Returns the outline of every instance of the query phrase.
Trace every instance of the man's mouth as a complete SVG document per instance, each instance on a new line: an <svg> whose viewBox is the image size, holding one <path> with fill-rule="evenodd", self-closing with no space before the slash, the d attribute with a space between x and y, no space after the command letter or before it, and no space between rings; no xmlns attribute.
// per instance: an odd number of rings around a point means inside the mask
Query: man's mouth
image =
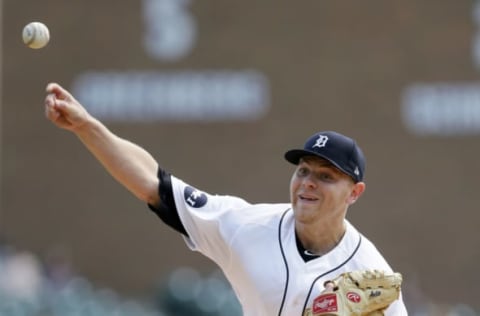
<svg viewBox="0 0 480 316"><path fill-rule="evenodd" d="M300 200L305 201L316 201L319 199L317 198L312 196L304 195L299 195Z"/></svg>

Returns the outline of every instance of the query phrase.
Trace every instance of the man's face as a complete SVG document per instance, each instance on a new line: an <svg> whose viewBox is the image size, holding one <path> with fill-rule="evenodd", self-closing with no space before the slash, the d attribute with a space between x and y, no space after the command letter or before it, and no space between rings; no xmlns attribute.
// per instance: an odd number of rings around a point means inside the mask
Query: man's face
<svg viewBox="0 0 480 316"><path fill-rule="evenodd" d="M295 214L297 220L302 222L309 223L318 219L325 219L332 216L336 217L340 216L344 216L348 206L354 202L360 195L363 191L363 183L359 183L355 184L352 178L341 171L325 159L311 156L308 156L301 159L292 177L290 184L290 194L291 201Z"/></svg>

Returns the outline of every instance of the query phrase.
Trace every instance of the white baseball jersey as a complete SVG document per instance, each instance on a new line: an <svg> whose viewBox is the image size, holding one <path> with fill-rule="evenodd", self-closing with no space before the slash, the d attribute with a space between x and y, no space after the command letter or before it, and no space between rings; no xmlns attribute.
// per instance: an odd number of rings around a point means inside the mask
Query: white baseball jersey
<svg viewBox="0 0 480 316"><path fill-rule="evenodd" d="M237 197L212 195L198 190L172 176L171 181L175 203L181 221L188 233L188 237L184 237L187 244L191 249L200 252L218 264L231 284L242 306L244 315L249 316L303 316L306 309L311 309L314 301L324 289L323 282L334 278L344 272L362 269L375 269L392 271L389 265L371 242L361 234L347 221L345 235L337 246L327 254L306 262L302 259L296 244L293 212L290 204L251 204ZM407 311L401 298L388 308L385 314L399 316L407 315Z"/></svg>

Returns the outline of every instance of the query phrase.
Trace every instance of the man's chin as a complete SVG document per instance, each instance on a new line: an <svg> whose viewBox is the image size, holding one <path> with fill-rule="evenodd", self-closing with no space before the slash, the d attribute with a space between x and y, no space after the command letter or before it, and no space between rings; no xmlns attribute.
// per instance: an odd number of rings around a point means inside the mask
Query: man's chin
<svg viewBox="0 0 480 316"><path fill-rule="evenodd" d="M296 205L294 208L294 213L296 218L299 219L306 218L310 218L319 212L317 207L301 205Z"/></svg>
<svg viewBox="0 0 480 316"><path fill-rule="evenodd" d="M319 209L319 203L317 202L299 202L294 205L294 209L300 211L310 212L314 212Z"/></svg>

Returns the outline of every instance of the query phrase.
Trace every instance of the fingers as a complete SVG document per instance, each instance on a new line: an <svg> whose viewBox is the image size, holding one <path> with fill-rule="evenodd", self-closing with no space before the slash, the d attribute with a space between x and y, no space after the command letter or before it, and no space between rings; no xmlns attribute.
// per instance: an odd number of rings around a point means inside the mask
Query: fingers
<svg viewBox="0 0 480 316"><path fill-rule="evenodd" d="M54 94L57 99L64 100L73 100L73 98L71 94L65 89L63 87L56 83L49 83L46 88L46 92L49 94Z"/></svg>
<svg viewBox="0 0 480 316"><path fill-rule="evenodd" d="M336 285L334 281L330 280L325 282L324 283L324 287L325 289L321 292L323 293L330 292L334 292L338 290L338 286Z"/></svg>
<svg viewBox="0 0 480 316"><path fill-rule="evenodd" d="M55 102L55 96L52 94L48 94L45 99L45 106L54 106Z"/></svg>
<svg viewBox="0 0 480 316"><path fill-rule="evenodd" d="M68 102L63 100L59 99L56 98L55 94L51 93L46 96L45 101L45 115L50 119L54 119L58 118L61 114L67 115L68 109Z"/></svg>
<svg viewBox="0 0 480 316"><path fill-rule="evenodd" d="M83 125L86 120L88 120L89 116L87 112L79 102L65 89L56 83L49 83L46 88L47 95L45 98L45 116L56 125L62 128L72 130L76 127Z"/></svg>
<svg viewBox="0 0 480 316"><path fill-rule="evenodd" d="M58 120L59 116L60 118L60 113L57 111L56 111L50 107L46 107L45 110L45 115L49 120L54 121Z"/></svg>
<svg viewBox="0 0 480 316"><path fill-rule="evenodd" d="M60 114L56 108L55 109L56 103L55 97L53 94L49 94L45 99L45 116L49 119L53 121L54 121L58 118Z"/></svg>
<svg viewBox="0 0 480 316"><path fill-rule="evenodd" d="M329 281L330 282L326 282L325 285L325 291L333 291L335 287L335 284L333 282Z"/></svg>
<svg viewBox="0 0 480 316"><path fill-rule="evenodd" d="M47 85L46 92L48 93L45 99L45 112L50 119L50 114L52 114L59 111L62 112L66 111L68 108L68 103L74 101L73 97L72 97L68 91L64 89L59 85L55 83L51 83Z"/></svg>

